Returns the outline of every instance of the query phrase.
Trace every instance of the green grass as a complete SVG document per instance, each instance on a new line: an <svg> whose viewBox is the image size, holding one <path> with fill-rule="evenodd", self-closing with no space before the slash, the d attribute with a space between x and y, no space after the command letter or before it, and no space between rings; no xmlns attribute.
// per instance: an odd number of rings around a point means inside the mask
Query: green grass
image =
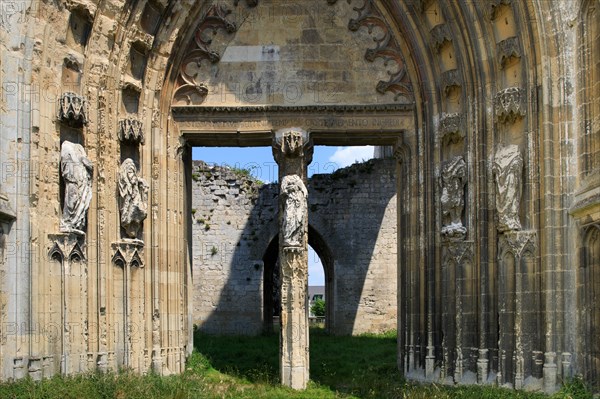
<svg viewBox="0 0 600 399"><path fill-rule="evenodd" d="M274 334L255 337L218 337L196 334L195 339L196 348L189 360L185 372L180 376L161 377L154 375L139 376L129 372L100 374L96 373L83 376L65 377L59 376L37 383L27 379L12 383L0 384L0 398L144 398L384 398L421 399L471 398L475 399L514 398L525 399L548 398L544 395L512 391L489 387L450 387L435 385L420 385L403 381L396 368L396 346L395 333L349 337L329 336L321 330L311 330L311 381L306 391L294 391L279 385L278 366L278 336ZM593 397L580 381L575 380L567 385L556 395L556 399L581 399Z"/></svg>

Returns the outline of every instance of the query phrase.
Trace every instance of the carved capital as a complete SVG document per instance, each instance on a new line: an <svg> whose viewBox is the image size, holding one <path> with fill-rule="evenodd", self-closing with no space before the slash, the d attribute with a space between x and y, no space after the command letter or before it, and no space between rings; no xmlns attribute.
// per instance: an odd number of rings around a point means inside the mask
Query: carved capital
<svg viewBox="0 0 600 399"><path fill-rule="evenodd" d="M494 105L496 121L500 123L513 123L526 115L526 93L524 89L517 87L509 87L497 93L494 100Z"/></svg>
<svg viewBox="0 0 600 399"><path fill-rule="evenodd" d="M522 54L521 48L519 40L515 35L497 43L497 51L501 66L504 68L506 63L512 58L521 58Z"/></svg>
<svg viewBox="0 0 600 399"><path fill-rule="evenodd" d="M134 144L144 144L144 140L143 126L142 122L137 119L133 118L127 118L119 121L119 126L118 137L121 142L126 142Z"/></svg>
<svg viewBox="0 0 600 399"><path fill-rule="evenodd" d="M432 44L436 51L439 52L446 42L452 42L452 38L450 29L449 24L443 23L433 27L430 32L432 39Z"/></svg>
<svg viewBox="0 0 600 399"><path fill-rule="evenodd" d="M88 124L88 114L89 116L88 104L86 98L75 93L67 92L61 95L58 101L58 120L74 127L81 127Z"/></svg>
<svg viewBox="0 0 600 399"><path fill-rule="evenodd" d="M438 139L444 146L449 144L456 143L465 138L465 133L462 126L462 116L458 113L452 113L450 114L443 114L440 119L438 133Z"/></svg>
<svg viewBox="0 0 600 399"><path fill-rule="evenodd" d="M129 267L137 267L141 268L144 267L143 257L144 243L140 240L122 240L124 241L115 242L110 245L113 251L112 261L114 265L122 268Z"/></svg>
<svg viewBox="0 0 600 399"><path fill-rule="evenodd" d="M312 160L313 146L309 134L305 131L299 128L286 128L280 130L275 133L273 141L273 154L276 160L280 165L284 159L297 158L303 158L307 166Z"/></svg>

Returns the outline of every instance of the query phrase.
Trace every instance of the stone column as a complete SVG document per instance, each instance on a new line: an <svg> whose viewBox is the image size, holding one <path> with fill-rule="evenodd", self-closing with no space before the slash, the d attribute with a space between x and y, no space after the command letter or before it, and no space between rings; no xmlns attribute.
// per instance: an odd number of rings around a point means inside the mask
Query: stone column
<svg viewBox="0 0 600 399"><path fill-rule="evenodd" d="M273 143L273 155L279 166L280 193L279 198L279 256L281 267L280 367L281 380L283 385L296 389L305 389L309 378L308 300L307 296L308 284L308 221L306 180L307 166L312 161L312 145L307 132L297 128L289 128L276 131Z"/></svg>

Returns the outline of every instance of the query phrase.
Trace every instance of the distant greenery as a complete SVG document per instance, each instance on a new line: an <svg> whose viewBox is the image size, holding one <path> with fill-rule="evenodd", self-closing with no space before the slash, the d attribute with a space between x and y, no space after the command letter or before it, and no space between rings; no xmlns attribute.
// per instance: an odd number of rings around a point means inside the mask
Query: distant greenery
<svg viewBox="0 0 600 399"><path fill-rule="evenodd" d="M311 311L314 316L319 317L324 317L325 315L325 301L321 299L316 299L311 307Z"/></svg>
<svg viewBox="0 0 600 399"><path fill-rule="evenodd" d="M549 398L543 395L490 387L467 386L449 387L436 384L422 385L407 382L401 377L396 365L396 343L395 332L378 335L367 334L356 337L341 337L327 335L323 330L313 329L310 336L310 363L311 381L306 391L294 391L279 385L278 364L278 335L274 334L252 337L217 337L195 333L195 350L189 359L182 375L163 377L152 374L141 376L130 372L80 375L69 377L58 376L38 383L28 379L12 383L0 384L0 398L85 398L96 399L121 398L125 399L182 398L363 398L442 399L458 398L465 399L522 399ZM553 399L591 399L592 396L580 380L572 380Z"/></svg>

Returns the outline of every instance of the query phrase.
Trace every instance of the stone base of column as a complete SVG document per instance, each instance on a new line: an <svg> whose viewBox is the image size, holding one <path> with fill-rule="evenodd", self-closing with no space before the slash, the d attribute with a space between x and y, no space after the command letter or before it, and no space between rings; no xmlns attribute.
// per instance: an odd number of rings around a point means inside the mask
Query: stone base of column
<svg viewBox="0 0 600 399"><path fill-rule="evenodd" d="M308 281L307 254L304 248L283 248L283 255L281 261L281 279L282 283L281 292L282 307L281 316L280 351L282 384L295 389L305 389L309 379L309 340L307 304L307 285Z"/></svg>
<svg viewBox="0 0 600 399"><path fill-rule="evenodd" d="M545 358L545 363L543 367L543 384L545 393L550 394L556 392L557 388L557 366L555 361L556 357L556 352L547 352L544 354Z"/></svg>
<svg viewBox="0 0 600 399"><path fill-rule="evenodd" d="M479 357L477 361L477 380L478 384L484 384L487 380L489 370L488 367L489 362L488 359L488 349L479 349Z"/></svg>

